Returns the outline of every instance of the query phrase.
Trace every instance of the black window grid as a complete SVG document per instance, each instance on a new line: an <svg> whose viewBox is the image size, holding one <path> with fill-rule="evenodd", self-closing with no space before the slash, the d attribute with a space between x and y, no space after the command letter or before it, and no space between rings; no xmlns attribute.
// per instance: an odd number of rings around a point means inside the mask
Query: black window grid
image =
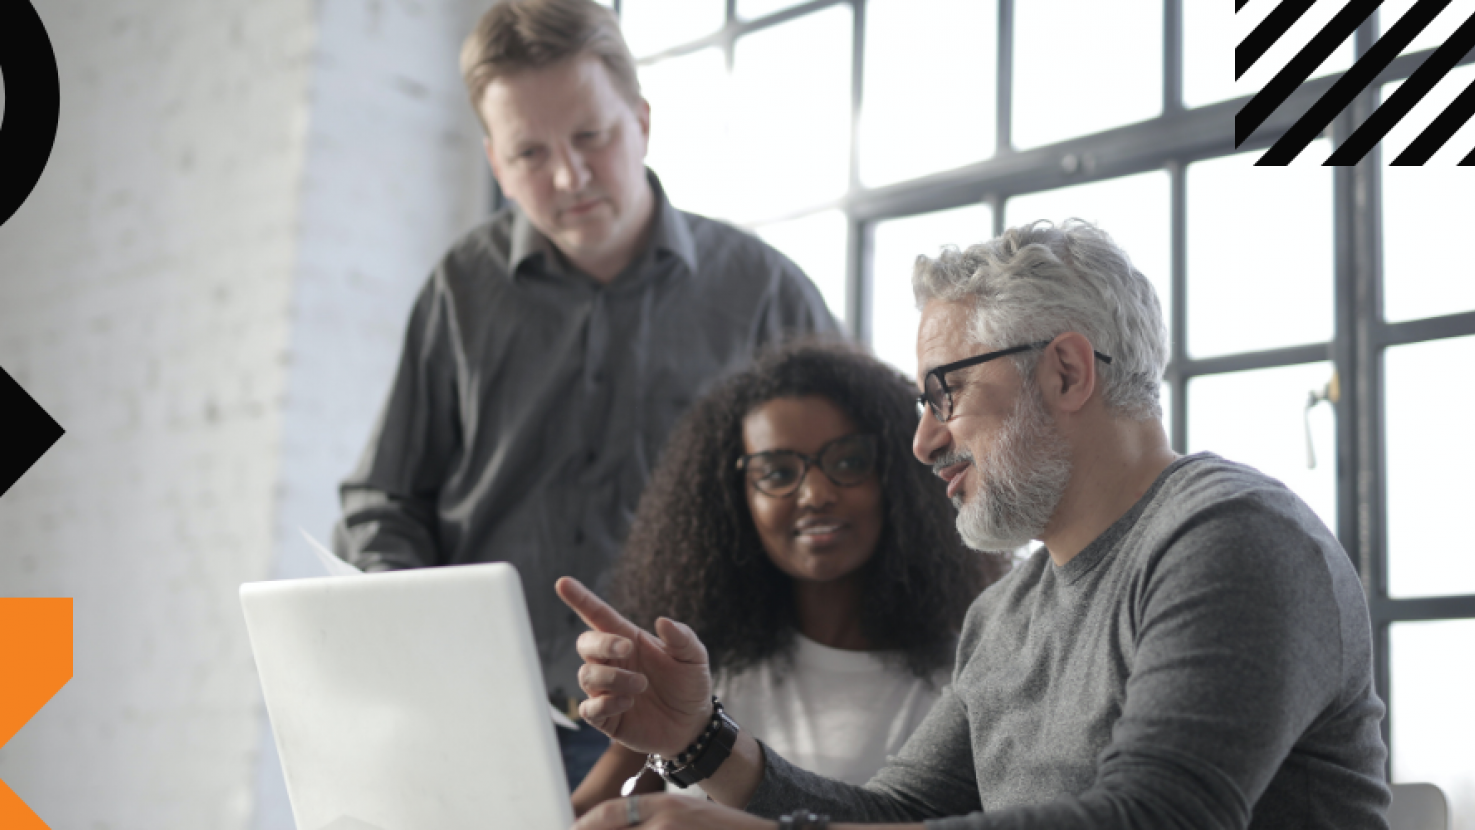
<svg viewBox="0 0 1475 830"><path fill-rule="evenodd" d="M963 167L881 187L867 188L860 181L857 134L864 91L866 0L811 0L751 21L737 17L737 0L726 0L726 26L710 35L640 58L642 66L719 45L731 72L735 43L742 37L839 4L853 8L852 107L849 190L840 198L765 218L764 224L839 208L847 218L849 246L846 255L847 317L854 335L869 343L873 279L869 268L877 222L976 204L991 205L995 235L1004 231L1004 205L1010 197L1163 169L1170 176L1171 212L1172 356L1164 378L1171 387L1171 442L1176 451L1185 453L1188 441L1188 384L1197 377L1331 360L1342 386L1336 412L1338 538L1358 568L1368 599L1374 633L1375 681L1379 695L1391 705L1389 630L1397 622L1475 619L1475 595L1391 599L1388 594L1382 355L1389 347L1475 334L1475 311L1397 323L1382 320L1381 148L1375 148L1356 166L1333 169L1334 255L1334 335L1331 341L1204 358L1188 355L1187 204L1186 171L1189 164L1238 152L1264 150L1286 133L1297 117L1331 88L1341 74L1307 80L1241 147L1234 147L1233 118L1248 97L1188 109L1182 104L1183 0L1164 0L1163 112L1153 119L1026 150L1014 150L1011 140L1014 0L998 0L995 155ZM1407 78L1433 50L1397 57L1328 129L1338 147L1376 107L1380 85ZM1361 57L1376 40L1376 12L1355 33L1355 52ZM1384 737L1391 747L1391 717L1383 722ZM1475 64L1475 51L1459 63ZM626 0L613 0L617 15Z"/></svg>

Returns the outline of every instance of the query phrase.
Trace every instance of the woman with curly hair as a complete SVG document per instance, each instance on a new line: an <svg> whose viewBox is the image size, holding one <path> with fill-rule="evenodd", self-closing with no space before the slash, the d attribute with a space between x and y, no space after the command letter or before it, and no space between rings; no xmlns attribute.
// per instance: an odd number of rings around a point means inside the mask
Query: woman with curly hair
<svg viewBox="0 0 1475 830"><path fill-rule="evenodd" d="M971 600L1007 569L1007 555L974 553L961 543L942 482L910 455L917 418L914 389L898 372L854 348L842 344L805 342L766 352L749 368L722 381L691 408L675 429L643 496L610 589L614 604L634 623L649 631L661 615L688 624L706 646L718 697L738 722L795 764L840 780L864 783L904 741L929 709L951 666L956 635ZM637 773L645 758L614 744L573 795L577 812L616 795L622 780ZM637 791L660 789L660 779L648 773Z"/></svg>

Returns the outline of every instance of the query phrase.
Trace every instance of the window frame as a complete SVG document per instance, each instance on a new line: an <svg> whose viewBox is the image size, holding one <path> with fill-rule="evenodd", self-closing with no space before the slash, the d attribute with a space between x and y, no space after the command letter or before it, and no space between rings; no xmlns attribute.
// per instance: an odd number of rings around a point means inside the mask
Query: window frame
<svg viewBox="0 0 1475 830"><path fill-rule="evenodd" d="M755 226L796 219L833 208L844 212L848 230L845 314L854 337L871 343L874 229L879 222L977 204L991 205L994 235L1004 231L1005 202L1015 196L1158 170L1169 173L1171 208L1171 359L1163 378L1171 387L1172 447L1185 453L1188 434L1188 385L1194 378L1239 371L1282 367L1331 360L1342 390L1333 405L1336 417L1338 538L1360 574L1369 605L1373 630L1376 690L1390 710L1381 727L1391 752L1390 627L1399 622L1475 619L1475 594L1395 599L1388 596L1387 526L1383 354L1390 347L1475 334L1475 311L1396 323L1385 322L1382 312L1381 146L1375 147L1356 167L1333 167L1334 333L1331 341L1195 359L1187 355L1187 166L1198 161L1270 147L1343 73L1307 80L1241 147L1234 146L1233 118L1248 96L1189 109L1182 104L1183 0L1163 0L1163 112L1153 119L1022 151L1011 147L1015 0L997 0L996 134L994 156L963 167L879 187L865 187L860 180L857 136L864 95L866 0L810 0L754 20L738 19L735 0L726 0L726 26L708 36L637 59L639 67L720 45L730 74L735 44L742 37L842 3L852 8L850 187L843 197L762 218ZM1374 111L1382 84L1406 79L1434 51L1430 49L1396 57L1328 128L1337 147ZM1377 11L1354 34L1355 55L1360 59L1378 38ZM1475 51L1458 64L1475 64ZM618 15L625 0L613 0Z"/></svg>

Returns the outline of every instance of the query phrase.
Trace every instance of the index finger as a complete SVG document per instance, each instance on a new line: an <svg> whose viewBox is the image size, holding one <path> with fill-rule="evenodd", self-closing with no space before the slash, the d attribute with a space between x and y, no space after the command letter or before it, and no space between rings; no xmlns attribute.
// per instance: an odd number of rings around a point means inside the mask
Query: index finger
<svg viewBox="0 0 1475 830"><path fill-rule="evenodd" d="M555 589L557 594L590 628L596 631L619 634L633 641L638 633L638 629L599 597L577 580L570 577L562 577L555 582Z"/></svg>

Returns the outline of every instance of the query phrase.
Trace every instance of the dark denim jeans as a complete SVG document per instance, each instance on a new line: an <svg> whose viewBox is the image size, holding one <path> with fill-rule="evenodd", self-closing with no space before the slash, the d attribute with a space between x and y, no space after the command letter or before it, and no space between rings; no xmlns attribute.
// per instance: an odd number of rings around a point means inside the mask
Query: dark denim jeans
<svg viewBox="0 0 1475 830"><path fill-rule="evenodd" d="M601 732L581 720L578 731L561 728L556 729L570 791L574 790L609 746L609 739Z"/></svg>

